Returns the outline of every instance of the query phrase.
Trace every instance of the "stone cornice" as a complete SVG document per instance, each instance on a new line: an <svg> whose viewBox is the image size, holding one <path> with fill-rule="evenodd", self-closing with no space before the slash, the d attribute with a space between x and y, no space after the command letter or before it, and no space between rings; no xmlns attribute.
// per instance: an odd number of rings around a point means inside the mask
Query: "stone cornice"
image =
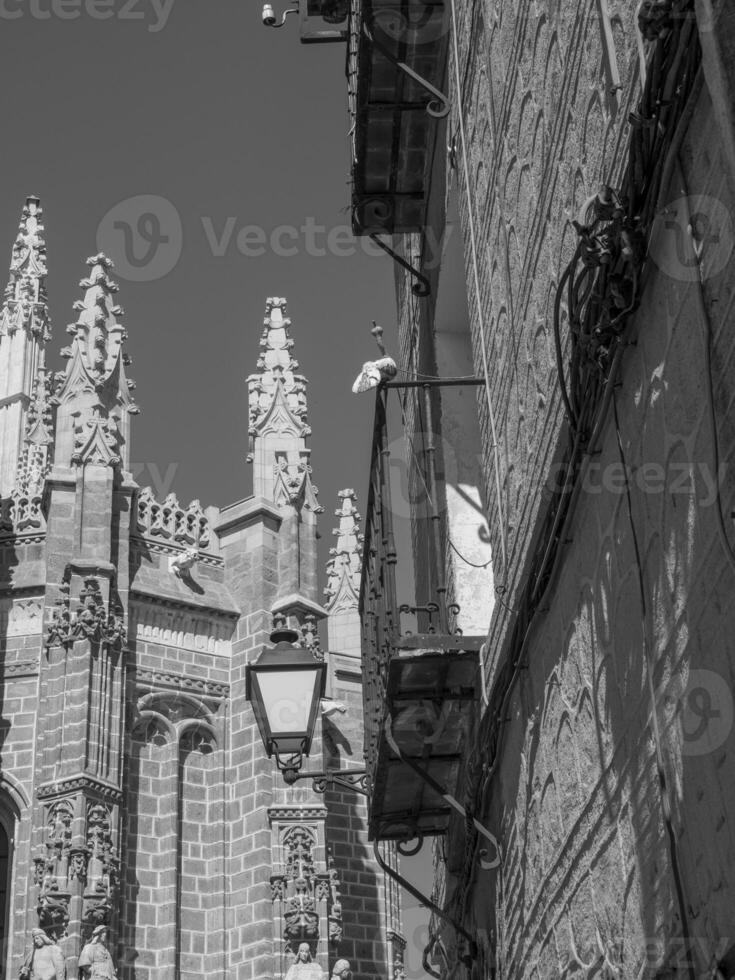
<svg viewBox="0 0 735 980"><path fill-rule="evenodd" d="M122 791L117 787L85 774L80 775L44 784L38 787L36 795L39 800L51 799L57 797L71 795L81 791L90 792L105 799L119 803L122 799Z"/></svg>
<svg viewBox="0 0 735 980"><path fill-rule="evenodd" d="M328 814L327 808L324 806L303 804L305 805L285 805L268 807L267 814L270 824L276 820L280 820L297 822L311 820L325 820Z"/></svg>
<svg viewBox="0 0 735 980"><path fill-rule="evenodd" d="M39 672L39 662L37 658L33 660L28 660L12 662L6 662L0 665L0 674L4 679L36 676Z"/></svg>
<svg viewBox="0 0 735 980"><path fill-rule="evenodd" d="M46 539L46 532L37 531L31 534L16 533L7 535L0 536L0 548L5 548L31 544L43 543Z"/></svg>
<svg viewBox="0 0 735 980"><path fill-rule="evenodd" d="M206 602L198 602L193 598L189 600L183 598L162 596L145 588L138 586L133 582L130 587L129 593L132 600L145 605L156 605L176 609L190 610L210 615L214 618L221 618L231 620L240 618L240 612L233 609L225 610L216 608Z"/></svg>
<svg viewBox="0 0 735 980"><path fill-rule="evenodd" d="M142 667L134 667L136 686L150 689L192 692L203 697L220 701L228 698L230 689L229 684L169 672L157 671Z"/></svg>
<svg viewBox="0 0 735 980"><path fill-rule="evenodd" d="M283 512L265 497L254 496L228 506L220 511L220 519L214 530L220 538L227 535L259 523L270 524L273 530L278 531L283 520Z"/></svg>

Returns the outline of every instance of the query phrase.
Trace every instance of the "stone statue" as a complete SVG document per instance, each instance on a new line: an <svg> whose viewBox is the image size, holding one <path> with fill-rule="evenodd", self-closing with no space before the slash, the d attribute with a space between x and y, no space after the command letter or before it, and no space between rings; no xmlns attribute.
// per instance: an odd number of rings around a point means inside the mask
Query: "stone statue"
<svg viewBox="0 0 735 980"><path fill-rule="evenodd" d="M32 947L23 964L19 974L20 980L66 980L66 966L64 956L58 945L40 928L31 929Z"/></svg>
<svg viewBox="0 0 735 980"><path fill-rule="evenodd" d="M93 931L90 941L83 947L78 964L87 980L117 980L114 964L106 945L107 937L107 927L99 924Z"/></svg>
<svg viewBox="0 0 735 980"><path fill-rule="evenodd" d="M310 947L308 943L300 943L295 962L291 965L286 974L285 980L326 980L325 975L318 963L312 960Z"/></svg>
<svg viewBox="0 0 735 980"><path fill-rule="evenodd" d="M351 969L349 961L344 959L337 960L332 969L332 980L351 980Z"/></svg>

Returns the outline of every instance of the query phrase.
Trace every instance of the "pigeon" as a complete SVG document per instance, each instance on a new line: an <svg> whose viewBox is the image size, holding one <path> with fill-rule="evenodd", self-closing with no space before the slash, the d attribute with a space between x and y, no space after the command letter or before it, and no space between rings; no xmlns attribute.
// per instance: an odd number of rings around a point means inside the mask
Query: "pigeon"
<svg viewBox="0 0 735 980"><path fill-rule="evenodd" d="M371 332L375 338L380 351L383 356L377 360L364 362L362 370L352 386L352 392L358 394L379 386L383 382L391 380L397 373L397 367L393 358L388 355L382 340L383 329L373 321L373 328Z"/></svg>

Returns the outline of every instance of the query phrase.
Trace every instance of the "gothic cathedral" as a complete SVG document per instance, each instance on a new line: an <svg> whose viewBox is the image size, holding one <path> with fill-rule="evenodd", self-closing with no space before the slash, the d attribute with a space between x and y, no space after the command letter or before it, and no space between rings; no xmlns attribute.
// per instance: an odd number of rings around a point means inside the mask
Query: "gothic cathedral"
<svg viewBox="0 0 735 980"><path fill-rule="evenodd" d="M307 780L288 788L263 748L245 690L245 666L268 644L275 619L298 631L303 645L328 660L329 694L339 707L323 717L319 745L326 762L362 758L362 706L357 592L360 570L360 539L354 493L342 491L324 605L318 600L316 526L319 507L310 474L305 378L298 373L284 299L268 299L256 371L248 377L250 454L254 494L222 508L180 503L172 492L163 501L134 481L130 471L131 420L137 412L126 370L125 332L110 260L102 253L88 260L61 373L48 369L46 352L52 336L46 291L46 255L40 202L31 196L24 207L0 319L0 921L3 932L3 978L118 977L122 980L245 980L345 973L348 960L355 980L401 977L403 947L397 886L376 864L367 839L364 800L345 789L316 794ZM328 651L321 650L318 626L325 619Z"/></svg>

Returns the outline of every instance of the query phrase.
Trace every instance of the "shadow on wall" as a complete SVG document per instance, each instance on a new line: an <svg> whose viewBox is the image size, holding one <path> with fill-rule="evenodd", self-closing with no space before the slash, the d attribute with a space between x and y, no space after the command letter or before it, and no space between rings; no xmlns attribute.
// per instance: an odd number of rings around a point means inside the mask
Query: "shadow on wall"
<svg viewBox="0 0 735 980"><path fill-rule="evenodd" d="M479 873L471 907L478 926L490 927L501 940L509 977L571 977L581 970L612 970L623 976L663 976L664 972L727 968L735 938L732 923L734 870L729 817L735 807L735 785L731 779L734 717L731 638L735 632L735 558L723 535L734 537L728 520L735 494L735 436L727 417L735 392L729 367L733 350L719 298L735 273L732 258L725 270L701 284L653 271L636 319L637 346L627 349L616 395L620 445L613 411L601 441L602 449L576 508L573 531L549 609L541 621L507 713L511 721L503 737L502 764L493 784L488 827L502 830L505 853L501 884L492 872ZM713 123L705 89L681 155L690 186L703 186L710 166L702 151ZM488 923L487 908L501 908L504 918ZM719 431L712 430L712 405Z"/></svg>

